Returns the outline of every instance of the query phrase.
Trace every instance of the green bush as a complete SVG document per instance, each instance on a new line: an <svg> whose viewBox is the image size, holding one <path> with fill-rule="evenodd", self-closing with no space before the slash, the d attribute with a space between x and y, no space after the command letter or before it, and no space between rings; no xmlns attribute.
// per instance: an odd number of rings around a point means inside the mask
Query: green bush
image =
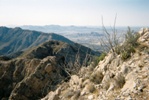
<svg viewBox="0 0 149 100"><path fill-rule="evenodd" d="M129 26L128 29L128 30L126 34L125 35L125 43L130 45L134 46L138 45L137 41L139 37L139 34L133 33L135 32L131 30Z"/></svg>
<svg viewBox="0 0 149 100"><path fill-rule="evenodd" d="M126 51L122 52L121 53L121 59L124 60L125 60L130 57L130 53Z"/></svg>
<svg viewBox="0 0 149 100"><path fill-rule="evenodd" d="M105 45L105 47L109 48L111 51L117 53L118 55L120 54L122 59L125 60L129 58L130 56L131 58L131 54L134 53L136 48L139 44L137 41L139 37L139 34L138 34L133 31L132 31L130 27L128 27L128 30L126 34L125 35L125 42L121 45L117 36L115 28L114 29L113 34L110 34L104 26L103 27L106 34L105 33L106 41L102 40L101 43ZM102 55L101 53L101 56L96 59L95 64L95 65L98 64L99 61L103 60L106 55L104 52ZM109 42L106 42L107 41ZM107 43L109 44L106 44Z"/></svg>
<svg viewBox="0 0 149 100"><path fill-rule="evenodd" d="M107 53L102 53L99 57L95 57L93 61L94 65L92 66L96 67L98 65L99 61L101 61L105 58L106 54Z"/></svg>
<svg viewBox="0 0 149 100"><path fill-rule="evenodd" d="M122 46L118 45L115 47L115 52L118 54L122 53L121 52Z"/></svg>
<svg viewBox="0 0 149 100"><path fill-rule="evenodd" d="M139 37L139 35L134 33L130 28L129 26L128 29L128 30L126 34L125 35L125 43L124 41L123 45L119 46L121 45L117 45L115 48L115 51L116 53L121 55L121 59L124 60L129 59L127 58L131 57L131 54L135 52L135 48L138 46L138 42L137 41Z"/></svg>
<svg viewBox="0 0 149 100"><path fill-rule="evenodd" d="M102 53L98 58L98 62L103 60L105 58L106 54L107 53Z"/></svg>
<svg viewBox="0 0 149 100"><path fill-rule="evenodd" d="M124 60L129 59L127 58L131 57L131 54L135 52L135 47L131 45L128 45L123 47L122 46L123 50L121 50L120 55L121 55L121 59Z"/></svg>

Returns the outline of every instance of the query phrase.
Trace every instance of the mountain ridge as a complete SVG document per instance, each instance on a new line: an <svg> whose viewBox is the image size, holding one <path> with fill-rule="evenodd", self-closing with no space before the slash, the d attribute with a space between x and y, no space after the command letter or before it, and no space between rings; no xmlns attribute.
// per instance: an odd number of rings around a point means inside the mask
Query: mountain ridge
<svg viewBox="0 0 149 100"><path fill-rule="evenodd" d="M22 29L17 27L15 28L0 27L0 55L9 55L13 53L15 53L19 51L21 51L28 48L32 48L31 47L39 45L39 44L49 40L57 40L69 43L70 44L74 44L73 42L66 38L62 36L58 35L54 33L51 33L47 34L42 32L26 30L22 30Z"/></svg>
<svg viewBox="0 0 149 100"><path fill-rule="evenodd" d="M49 34L41 33L36 31L32 31L26 30L25 32L20 28L12 28L14 29L6 28L0 28L0 42L2 46L8 47L10 48L6 48L12 52L9 53L13 53L12 49L16 50L18 54L11 59L9 57L5 56L1 56L0 59L0 99L21 100L36 100L44 97L49 92L47 91L55 90L58 84L62 82L62 81L66 81L70 78L70 74L75 73L80 69L82 65L87 67L88 61L92 60L93 57L100 54L100 53L91 50L91 49L73 42L65 38L55 34ZM19 46L24 46L24 44L28 44L25 46L27 47L22 48ZM19 40L20 42L25 41L23 44L19 44ZM18 51L20 50L25 50L20 53ZM4 53L7 55L9 52ZM41 43L42 40L45 41ZM20 49L17 51L18 47ZM3 54L2 50L0 52ZM39 34L44 34L44 37L43 35ZM62 41L58 41L58 40L62 40ZM63 41L67 41L65 42L61 42ZM48 41L43 40L45 39ZM38 41L38 43L35 42ZM5 43L7 44L2 44ZM31 46L34 45L36 46ZM4 50L6 49L1 49Z"/></svg>
<svg viewBox="0 0 149 100"><path fill-rule="evenodd" d="M76 69L74 68L80 69L82 65L86 66L88 61L95 55L91 50L92 49L87 49L83 47L78 48L76 45L71 45L67 43L59 41L54 40L50 40L44 43L43 43L36 47L31 49L32 50L27 50L17 57L12 59L8 59L6 58L0 59L0 99L20 100L35 100L43 97L49 92L47 91L55 90L58 84L62 82L63 81L68 81L70 73L77 73Z"/></svg>

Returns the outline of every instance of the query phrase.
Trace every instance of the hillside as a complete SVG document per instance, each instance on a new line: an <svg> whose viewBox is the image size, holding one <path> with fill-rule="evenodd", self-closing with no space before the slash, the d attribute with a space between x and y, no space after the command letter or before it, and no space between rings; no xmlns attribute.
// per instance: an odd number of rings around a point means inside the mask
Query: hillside
<svg viewBox="0 0 149 100"><path fill-rule="evenodd" d="M63 42L52 40L43 43L33 48L27 50L20 55L16 58L12 59L5 57L0 59L0 99L21 100L35 100L39 99L44 100L117 100L148 100L149 98L149 44L149 29L145 28L131 36L138 36L134 38L128 38L132 41L127 41L120 45L120 53L116 53L119 51L110 51L105 57L105 58L98 63L96 67L94 63L89 63L91 59L96 53L85 47L78 45L70 44Z"/></svg>
<svg viewBox="0 0 149 100"><path fill-rule="evenodd" d="M71 73L76 73L78 72L76 71L80 69L82 65L86 65L88 61L90 61L92 57L96 55L91 49L82 46L77 44L78 45L71 45L67 43L53 40L50 40L44 43L43 43L36 47L27 50L18 57L11 60L6 58L0 59L0 99L4 99L17 100L36 100L40 98L42 98L49 92L47 91L55 90L57 86L57 84L61 83L63 81L68 81L69 78Z"/></svg>
<svg viewBox="0 0 149 100"><path fill-rule="evenodd" d="M72 75L69 81L59 84L59 85L55 91L51 91L41 100L149 100L149 48L149 29L145 28L140 31L135 36L139 36L136 41L131 38L131 42L124 42L121 46L120 50L124 49L121 47L125 46L126 49L119 54L115 52L110 51L104 59L98 63L99 64L95 67L91 65L87 67L82 67L78 73L79 74L73 75ZM135 45L134 47L130 49L130 45L134 41ZM125 44L125 43L129 43L130 44Z"/></svg>
<svg viewBox="0 0 149 100"><path fill-rule="evenodd" d="M56 40L65 42L69 44L73 44L73 42L66 38L62 36L52 33L47 34L42 32L33 31L27 30L22 30L22 29L17 27L15 28L0 27L0 55L11 55L13 54L24 50L40 44L49 40Z"/></svg>

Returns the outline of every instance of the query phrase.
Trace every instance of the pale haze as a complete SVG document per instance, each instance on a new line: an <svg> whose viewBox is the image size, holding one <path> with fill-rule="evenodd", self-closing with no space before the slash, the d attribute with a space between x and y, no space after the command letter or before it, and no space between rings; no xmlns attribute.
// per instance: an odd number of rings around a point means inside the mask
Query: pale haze
<svg viewBox="0 0 149 100"><path fill-rule="evenodd" d="M101 16L103 16L103 18L104 24L108 26L113 24L115 16L117 13L116 25L119 26L149 26L149 0L0 0L0 26L18 25L52 25L50 24L59 25L66 25L87 26L101 26L102 24Z"/></svg>

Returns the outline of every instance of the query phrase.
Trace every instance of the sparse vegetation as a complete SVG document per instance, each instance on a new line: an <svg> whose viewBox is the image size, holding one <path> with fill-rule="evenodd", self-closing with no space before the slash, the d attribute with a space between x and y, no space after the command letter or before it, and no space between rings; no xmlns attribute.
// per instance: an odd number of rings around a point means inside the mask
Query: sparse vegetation
<svg viewBox="0 0 149 100"><path fill-rule="evenodd" d="M92 66L94 67L98 65L98 63L104 59L106 55L105 51L104 53L102 53L99 57L95 56L97 57L94 57L93 64Z"/></svg>
<svg viewBox="0 0 149 100"><path fill-rule="evenodd" d="M108 31L104 25L103 23L103 19L102 18L102 23L104 34L105 32L103 39L100 40L101 44L102 47L103 45L103 51L107 52L108 53L111 49L111 51L121 55L122 60L126 60L127 58L131 57L131 54L135 52L136 45L137 46L140 44L137 41L139 37L138 33L137 35L134 31L133 32L129 26L128 29L128 30L126 34L125 35L125 40L123 44L121 46L120 42L121 44L119 37L118 39L116 28L115 30L116 18L115 16L114 24L113 29L111 26L111 30L113 31L109 32Z"/></svg>
<svg viewBox="0 0 149 100"><path fill-rule="evenodd" d="M135 46L139 44L138 43L137 41L139 37L139 35L134 33L134 30L133 32L129 26L128 29L128 30L126 34L125 35L125 43L131 45L131 46Z"/></svg>
<svg viewBox="0 0 149 100"><path fill-rule="evenodd" d="M126 47L126 45L122 45L120 51L119 50L121 57L122 60L126 60L127 58L131 57L131 54L135 52L135 47L131 45L128 44Z"/></svg>
<svg viewBox="0 0 149 100"><path fill-rule="evenodd" d="M115 16L114 24L112 28L111 26L111 31L109 32L106 28L103 23L103 17L102 19L102 23L103 31L105 34L104 33L104 37L101 38L100 41L102 48L103 46L103 51L107 53L111 50L113 52L115 52L115 47L119 45L120 43L117 33L117 31L115 27L116 21L117 16Z"/></svg>
<svg viewBox="0 0 149 100"><path fill-rule="evenodd" d="M95 88L93 84L91 83L90 83L86 85L86 87L89 91L89 92L93 93L95 90Z"/></svg>
<svg viewBox="0 0 149 100"><path fill-rule="evenodd" d="M117 48L116 53L121 55L121 59L124 60L129 59L127 58L131 57L131 54L135 52L135 49L139 44L137 41L139 37L139 35L134 33L130 28L129 26L128 29L128 30L126 34L125 35L125 41L122 45L117 47L116 50Z"/></svg>
<svg viewBox="0 0 149 100"><path fill-rule="evenodd" d="M97 71L99 72L94 73L90 76L90 80L95 83L97 84L101 83L102 80L104 76L103 76L102 72L101 72Z"/></svg>
<svg viewBox="0 0 149 100"><path fill-rule="evenodd" d="M117 53L115 54L119 54L121 55L121 59L124 60L129 59L127 58L131 57L131 54L135 52L135 49L139 44L137 41L139 37L139 36L138 34L134 34L136 33L130 29L132 28L128 27L128 30L126 34L125 35L125 40L123 44L121 46L120 43L117 37L115 31L115 27L113 33L109 34L111 33L107 32L106 28L104 26L104 30L106 34L106 39L108 40L104 40L109 42L107 43L111 45L107 46L109 45L106 46L111 49L108 50L113 50L111 51ZM104 41L103 43L105 43Z"/></svg>
<svg viewBox="0 0 149 100"><path fill-rule="evenodd" d="M130 53L126 51L122 51L124 52L121 52L121 59L124 60L125 60L130 57Z"/></svg>
<svg viewBox="0 0 149 100"><path fill-rule="evenodd" d="M120 74L116 76L115 79L116 84L117 88L122 88L125 83L125 77Z"/></svg>
<svg viewBox="0 0 149 100"><path fill-rule="evenodd" d="M98 59L98 62L103 60L105 58L106 54L107 53L103 53L98 57L97 61Z"/></svg>

